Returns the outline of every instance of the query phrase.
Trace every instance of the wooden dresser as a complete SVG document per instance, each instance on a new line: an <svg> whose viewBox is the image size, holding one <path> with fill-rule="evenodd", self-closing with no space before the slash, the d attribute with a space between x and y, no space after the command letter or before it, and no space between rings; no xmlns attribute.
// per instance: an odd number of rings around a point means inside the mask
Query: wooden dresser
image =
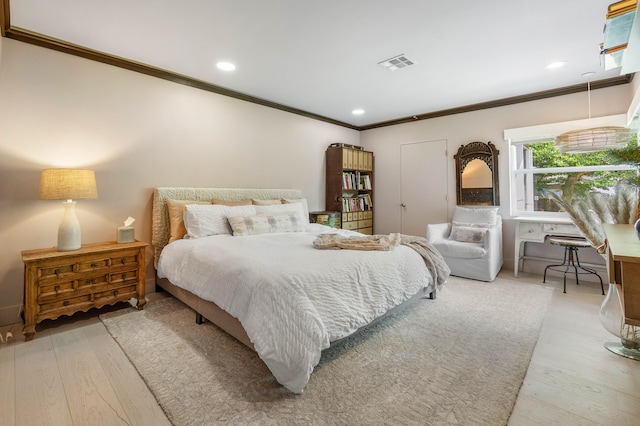
<svg viewBox="0 0 640 426"><path fill-rule="evenodd" d="M25 269L24 288L24 325L23 333L27 342L34 337L36 325L46 319L55 319L63 315L71 315L76 312L97 308L136 298L138 309L142 309L145 303L146 248L149 244L141 242L123 243L106 242L81 245L80 249L72 251L59 251L55 248L29 250L21 251Z"/></svg>

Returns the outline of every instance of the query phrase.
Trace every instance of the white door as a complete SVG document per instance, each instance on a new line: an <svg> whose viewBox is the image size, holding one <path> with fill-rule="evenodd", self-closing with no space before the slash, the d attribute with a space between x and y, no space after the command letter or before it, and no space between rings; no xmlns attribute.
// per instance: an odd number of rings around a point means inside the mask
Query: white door
<svg viewBox="0 0 640 426"><path fill-rule="evenodd" d="M409 235L426 236L426 225L430 223L442 223L448 220L447 204L448 170L447 146L446 139L427 142L400 145L401 153L401 233Z"/></svg>

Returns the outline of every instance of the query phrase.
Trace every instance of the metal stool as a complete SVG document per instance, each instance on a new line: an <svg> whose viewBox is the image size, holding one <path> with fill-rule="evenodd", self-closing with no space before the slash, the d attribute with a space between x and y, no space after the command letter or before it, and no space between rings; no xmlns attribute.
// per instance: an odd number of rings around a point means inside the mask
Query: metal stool
<svg viewBox="0 0 640 426"><path fill-rule="evenodd" d="M580 274L592 274L598 277L601 285L602 295L605 294L602 280L598 273L593 269L581 266L578 257L578 248L584 248L591 247L591 244L584 239L580 238L562 237L553 237L549 238L550 245L551 244L565 247L564 259L562 264L553 265L549 265L545 268L543 280L543 283L546 282L546 273L549 268L556 271L563 272L564 277L563 284L563 293L566 293L566 277L572 267L574 271L576 279L576 284L579 285L578 276ZM553 268L565 268L562 270ZM579 269L585 272L578 272Z"/></svg>

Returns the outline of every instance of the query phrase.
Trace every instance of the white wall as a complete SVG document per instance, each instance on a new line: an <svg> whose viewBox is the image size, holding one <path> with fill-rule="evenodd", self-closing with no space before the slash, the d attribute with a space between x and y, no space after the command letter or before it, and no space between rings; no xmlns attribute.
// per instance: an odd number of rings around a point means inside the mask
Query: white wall
<svg viewBox="0 0 640 426"><path fill-rule="evenodd" d="M359 133L349 129L245 102L0 37L0 325L16 322L23 295L23 267L20 250L55 246L63 207L58 201L37 201L40 170L49 167L74 167L95 169L99 195L99 200L80 200L76 208L84 243L114 240L116 227L129 216L136 218L136 238L149 242L152 188L159 186L245 187L299 188L308 199L310 210L324 210L324 152L332 141L359 145ZM154 273L149 263L147 289L152 290Z"/></svg>
<svg viewBox="0 0 640 426"><path fill-rule="evenodd" d="M361 136L361 145L366 149L374 152L376 164L375 175L376 188L375 201L375 233L399 232L401 219L400 154L400 144L441 140L447 140L448 159L448 209L450 218L456 203L455 188L455 162L453 156L460 146L474 141L493 142L499 151L500 213L505 220L503 229L505 268L512 269L514 253L514 224L509 215L509 185L508 144L503 138L503 130L549 123L588 118L588 105L587 92L576 94L426 120L364 131ZM626 113L629 106L633 92L631 83L619 86L591 91L592 117ZM548 249L554 250L559 248L528 243L527 252L533 255L548 257ZM541 273L545 265L528 260L525 264L525 271ZM594 252L587 254L586 260L603 263L602 259ZM561 258L563 254L555 252ZM442 177L434 176L436 180Z"/></svg>

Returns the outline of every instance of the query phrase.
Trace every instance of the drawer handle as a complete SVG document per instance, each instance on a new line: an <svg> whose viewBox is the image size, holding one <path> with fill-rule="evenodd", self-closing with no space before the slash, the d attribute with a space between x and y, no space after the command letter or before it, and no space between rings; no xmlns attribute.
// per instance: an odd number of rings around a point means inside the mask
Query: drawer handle
<svg viewBox="0 0 640 426"><path fill-rule="evenodd" d="M63 306L67 306L71 303L68 301L64 301L63 304Z"/></svg>
<svg viewBox="0 0 640 426"><path fill-rule="evenodd" d="M57 284L54 288L54 289L57 294L60 288Z"/></svg>
<svg viewBox="0 0 640 426"><path fill-rule="evenodd" d="M59 275L60 272L59 269L55 269L54 272L55 275Z"/></svg>
<svg viewBox="0 0 640 426"><path fill-rule="evenodd" d="M123 258L122 257L121 262L123 265L127 263L126 262L125 258Z"/></svg>
<svg viewBox="0 0 640 426"><path fill-rule="evenodd" d="M99 266L95 263L93 263L89 266L91 266L91 268L95 268Z"/></svg>
<svg viewBox="0 0 640 426"><path fill-rule="evenodd" d="M94 279L90 279L86 280L86 283L89 284L95 284L96 282L96 280Z"/></svg>
<svg viewBox="0 0 640 426"><path fill-rule="evenodd" d="M115 289L113 293L115 297L116 296L118 295L118 291L116 290Z"/></svg>

